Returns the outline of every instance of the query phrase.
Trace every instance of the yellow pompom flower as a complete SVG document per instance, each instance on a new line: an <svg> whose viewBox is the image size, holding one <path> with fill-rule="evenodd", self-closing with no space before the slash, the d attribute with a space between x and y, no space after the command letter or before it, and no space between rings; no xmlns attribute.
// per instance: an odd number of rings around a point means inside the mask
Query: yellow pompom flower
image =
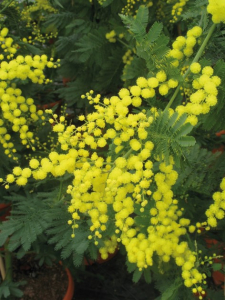
<svg viewBox="0 0 225 300"><path fill-rule="evenodd" d="M205 74L209 76L212 76L214 71L212 67L208 66L204 67L202 70L202 74Z"/></svg>
<svg viewBox="0 0 225 300"><path fill-rule="evenodd" d="M141 94L143 98L148 99L146 98L151 98L155 96L155 90L152 88L146 88L142 89L142 90Z"/></svg>
<svg viewBox="0 0 225 300"><path fill-rule="evenodd" d="M225 4L224 0L209 0L209 5L208 3L207 9L208 13L212 14L212 21L215 23L225 22Z"/></svg>
<svg viewBox="0 0 225 300"><path fill-rule="evenodd" d="M8 176L7 174L6 181L9 183L11 183L15 181L15 178L13 174L9 174Z"/></svg>
<svg viewBox="0 0 225 300"><path fill-rule="evenodd" d="M8 33L9 29L8 31L8 28L5 27L1 30L0 34L2 37L6 37Z"/></svg>
<svg viewBox="0 0 225 300"><path fill-rule="evenodd" d="M159 84L159 82L157 78L153 77L152 77L148 79L147 82L149 87L152 88L156 88Z"/></svg>
<svg viewBox="0 0 225 300"><path fill-rule="evenodd" d="M31 175L31 169L27 168L24 168L22 171L21 176L25 178L29 178Z"/></svg>
<svg viewBox="0 0 225 300"><path fill-rule="evenodd" d="M201 65L199 63L195 62L196 63L192 63L190 66L190 69L193 74L196 74L200 72L201 70Z"/></svg>
<svg viewBox="0 0 225 300"><path fill-rule="evenodd" d="M220 184L220 188L223 190L225 190L225 177L224 177L221 182Z"/></svg>
<svg viewBox="0 0 225 300"><path fill-rule="evenodd" d="M159 93L163 96L168 94L169 88L167 84L161 84L159 88Z"/></svg>
<svg viewBox="0 0 225 300"><path fill-rule="evenodd" d="M166 73L163 71L159 71L156 75L157 80L160 82L162 82L166 81L167 77Z"/></svg>
<svg viewBox="0 0 225 300"><path fill-rule="evenodd" d="M202 28L198 26L197 26L193 27L193 28L189 30L190 34L194 36L194 37L198 37L202 35Z"/></svg>
<svg viewBox="0 0 225 300"><path fill-rule="evenodd" d="M171 88L176 88L178 85L178 81L173 79L170 79L167 84L168 84L168 87Z"/></svg>
<svg viewBox="0 0 225 300"><path fill-rule="evenodd" d="M21 175L22 171L23 170L19 167L14 167L13 170L13 174L17 176Z"/></svg>
<svg viewBox="0 0 225 300"><path fill-rule="evenodd" d="M129 96L130 94L129 90L125 88L123 88L119 91L118 95L119 95L121 99L126 96Z"/></svg>
<svg viewBox="0 0 225 300"><path fill-rule="evenodd" d="M119 168L124 168L125 167L127 163L125 158L121 157L120 157L116 159L115 162L116 166Z"/></svg>
<svg viewBox="0 0 225 300"><path fill-rule="evenodd" d="M141 106L142 102L142 101L141 97L133 97L132 100L132 105L136 107L137 107Z"/></svg>
<svg viewBox="0 0 225 300"><path fill-rule="evenodd" d="M137 85L141 88L144 88L148 86L148 82L146 78L143 77L139 77L136 81Z"/></svg>
<svg viewBox="0 0 225 300"><path fill-rule="evenodd" d="M140 96L141 94L141 88L138 86L132 86L130 89L131 94L134 96Z"/></svg>
<svg viewBox="0 0 225 300"><path fill-rule="evenodd" d="M16 180L16 184L20 186L23 186L27 184L27 178L26 178L22 176L18 177Z"/></svg>
<svg viewBox="0 0 225 300"><path fill-rule="evenodd" d="M137 139L133 139L130 141L130 145L133 150L137 151L141 148L141 144Z"/></svg>

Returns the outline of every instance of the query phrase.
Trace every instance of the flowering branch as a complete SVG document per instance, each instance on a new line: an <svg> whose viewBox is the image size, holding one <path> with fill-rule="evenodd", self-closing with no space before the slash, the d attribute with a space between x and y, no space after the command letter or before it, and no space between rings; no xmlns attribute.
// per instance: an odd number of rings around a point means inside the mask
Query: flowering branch
<svg viewBox="0 0 225 300"><path fill-rule="evenodd" d="M206 37L197 53L192 62L193 63L198 61L202 54L208 42L214 31L216 27L216 24L213 24L209 30L209 31ZM165 109L165 110L169 108L170 108L176 97L180 89L181 84L179 84L176 89L171 99L167 105ZM183 76L183 79L185 79L189 73L190 71L190 65L189 67Z"/></svg>

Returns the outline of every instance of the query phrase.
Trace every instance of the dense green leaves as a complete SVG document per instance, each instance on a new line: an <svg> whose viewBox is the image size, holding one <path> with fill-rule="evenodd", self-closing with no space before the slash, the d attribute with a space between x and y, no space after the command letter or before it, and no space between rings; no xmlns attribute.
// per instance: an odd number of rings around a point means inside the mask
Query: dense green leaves
<svg viewBox="0 0 225 300"><path fill-rule="evenodd" d="M223 157L219 156L219 154L214 154L206 149L202 148L197 143L194 147L190 147L184 150L186 159L185 164L182 168L182 172L179 172L179 176L177 182L175 186L175 190L179 190L179 188L182 184L184 190L192 190L202 194L211 195L216 188L218 183L221 179L223 175L225 165Z"/></svg>
<svg viewBox="0 0 225 300"><path fill-rule="evenodd" d="M0 285L0 298L1 300L8 299L12 299L12 297L20 298L23 296L23 292L19 289L19 286L27 284L26 283L25 281L15 282L4 280Z"/></svg>
<svg viewBox="0 0 225 300"><path fill-rule="evenodd" d="M135 39L139 42L141 42L146 34L146 29L148 22L148 8L144 6L141 6L138 10L137 14L135 18L129 16L125 16L120 14L120 16L123 22L126 26L134 35Z"/></svg>
<svg viewBox="0 0 225 300"><path fill-rule="evenodd" d="M150 127L149 134L150 139L154 144L156 153L159 153L160 158L165 160L168 165L169 161L169 157L171 154L176 162L179 166L180 160L184 155L184 151L183 148L193 146L195 143L195 139L191 136L187 136L188 132L189 134L194 127L189 123L185 123L188 115L184 114L179 118L178 113L174 113L170 116L170 112L166 110L163 112L161 112Z"/></svg>

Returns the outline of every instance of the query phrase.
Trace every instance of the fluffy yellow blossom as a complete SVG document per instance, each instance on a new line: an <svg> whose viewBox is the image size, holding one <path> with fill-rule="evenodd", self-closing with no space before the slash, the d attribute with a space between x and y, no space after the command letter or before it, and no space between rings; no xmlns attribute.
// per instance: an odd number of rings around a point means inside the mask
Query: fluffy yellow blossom
<svg viewBox="0 0 225 300"><path fill-rule="evenodd" d="M212 19L214 23L216 23L225 22L225 5L224 0L209 0L209 5L208 3L207 9L208 13L212 14Z"/></svg>
<svg viewBox="0 0 225 300"><path fill-rule="evenodd" d="M196 62L197 63L193 63L190 65L190 69L192 73L196 74L200 72L201 70L201 65L200 64Z"/></svg>

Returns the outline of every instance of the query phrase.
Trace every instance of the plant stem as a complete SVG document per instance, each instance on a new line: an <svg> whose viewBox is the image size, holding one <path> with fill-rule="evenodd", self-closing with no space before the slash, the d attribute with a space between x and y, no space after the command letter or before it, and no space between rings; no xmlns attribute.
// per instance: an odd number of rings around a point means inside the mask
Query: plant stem
<svg viewBox="0 0 225 300"><path fill-rule="evenodd" d="M210 28L206 37L198 51L191 64L198 61L202 54L208 42L214 31L216 27L216 24L213 24ZM175 99L180 89L181 84L179 84L176 89L172 97L166 107L165 110L169 108L171 108L170 107ZM190 71L190 65L189 67L183 76L183 79L185 79L189 73Z"/></svg>
<svg viewBox="0 0 225 300"><path fill-rule="evenodd" d="M61 179L60 182L59 193L57 201L59 202L61 198L62 190L63 182Z"/></svg>
<svg viewBox="0 0 225 300"><path fill-rule="evenodd" d="M11 282L12 280L12 255L10 251L9 252L6 245L5 250L5 261L6 271L6 275L5 280L7 280Z"/></svg>
<svg viewBox="0 0 225 300"><path fill-rule="evenodd" d="M116 40L118 41L126 47L130 49L131 49L131 47L119 38Z"/></svg>
<svg viewBox="0 0 225 300"><path fill-rule="evenodd" d="M10 2L6 4L2 10L0 12L1 14L11 3L15 0L11 0Z"/></svg>
<svg viewBox="0 0 225 300"><path fill-rule="evenodd" d="M208 42L214 31L216 27L216 24L213 24L210 28L208 33L200 48L197 53L192 63L197 62L201 56ZM185 72L184 76L186 74Z"/></svg>
<svg viewBox="0 0 225 300"><path fill-rule="evenodd" d="M128 149L128 153L127 151L123 157L126 158L128 157L131 152L132 154L132 149L133 151L132 147L129 151Z"/></svg>
<svg viewBox="0 0 225 300"><path fill-rule="evenodd" d="M3 282L5 280L6 274L4 263L2 256L0 256L0 271Z"/></svg>

